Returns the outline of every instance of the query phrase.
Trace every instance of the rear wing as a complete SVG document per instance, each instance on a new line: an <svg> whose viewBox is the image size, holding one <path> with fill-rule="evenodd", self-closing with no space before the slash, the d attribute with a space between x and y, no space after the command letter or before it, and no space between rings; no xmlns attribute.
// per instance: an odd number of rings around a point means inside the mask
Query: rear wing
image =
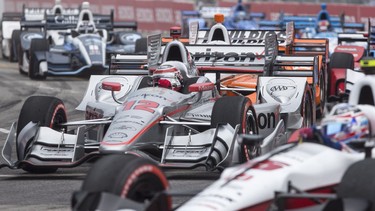
<svg viewBox="0 0 375 211"><path fill-rule="evenodd" d="M278 51L277 50L278 48L276 38L276 34L271 33L267 36L266 43L265 59L264 72L263 76L270 76L293 77L313 77L313 84L316 85L318 81L319 60L317 56L297 56L285 55L281 56L277 55Z"/></svg>
<svg viewBox="0 0 375 211"><path fill-rule="evenodd" d="M42 8L26 8L24 4L23 6L22 14L24 22L25 21L41 21L45 19L45 15L51 15L56 16L53 11L52 9ZM78 16L80 10L76 8L65 8L61 11L61 15L74 15Z"/></svg>
<svg viewBox="0 0 375 211"><path fill-rule="evenodd" d="M2 18L1 21L21 21L22 17L22 13L12 12L5 12L2 14Z"/></svg>
<svg viewBox="0 0 375 211"><path fill-rule="evenodd" d="M112 55L109 67L109 74L112 75L148 75L149 73L147 66L147 55L128 54L124 55L116 54L117 55Z"/></svg>
<svg viewBox="0 0 375 211"><path fill-rule="evenodd" d="M290 22L286 24L286 36L285 55L304 56L320 56L322 57L322 61L325 65L329 55L329 40L325 38L295 38L295 27L294 22Z"/></svg>
<svg viewBox="0 0 375 211"><path fill-rule="evenodd" d="M161 34L153 35L148 36L147 41L148 45L147 50L147 54L128 54L124 55L120 54L112 54L109 67L109 73L115 75L149 75L149 70L157 67L160 59L161 45Z"/></svg>
<svg viewBox="0 0 375 211"><path fill-rule="evenodd" d="M66 14L57 16L55 15L44 14L44 17L42 21L34 20L36 21L21 21L21 27L25 29L30 28L44 28L47 30L64 30L69 29L76 28L78 21L79 16L75 14L69 15ZM137 28L137 22L114 22L113 11L111 11L110 15L94 14L93 17L96 29L103 29L111 31L118 28L136 30Z"/></svg>
<svg viewBox="0 0 375 211"><path fill-rule="evenodd" d="M285 31L277 30L227 30L232 45L264 45L265 41L265 36L271 32L276 32L278 40L281 45L285 43ZM199 29L197 22L190 23L189 42L190 45L196 44L198 45L203 44L207 44L209 36L210 29Z"/></svg>
<svg viewBox="0 0 375 211"><path fill-rule="evenodd" d="M243 67L257 67L262 68L264 63L264 46L254 45L242 45L241 47L233 45L216 45L203 44L199 45L184 45L193 58L196 66L200 66ZM160 35L153 35L148 37L148 65L150 69L157 67L161 62L161 55L163 55L164 49L165 47Z"/></svg>

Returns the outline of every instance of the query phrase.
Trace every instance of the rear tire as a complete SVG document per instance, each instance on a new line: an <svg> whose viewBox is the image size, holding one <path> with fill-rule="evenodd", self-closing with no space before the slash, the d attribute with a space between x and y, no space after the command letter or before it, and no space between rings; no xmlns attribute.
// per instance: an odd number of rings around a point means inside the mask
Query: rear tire
<svg viewBox="0 0 375 211"><path fill-rule="evenodd" d="M327 82L326 77L327 79L326 72L325 74L324 70L320 70L323 71L321 75L320 76L320 85L319 83L320 89L320 102L319 109L317 109L317 114L316 112L317 118L322 118L324 115L325 110L325 106L327 98L326 96L328 92L327 87Z"/></svg>
<svg viewBox="0 0 375 211"><path fill-rule="evenodd" d="M27 52L23 50L21 43L18 46L18 60L19 70L20 74L25 75L27 75L27 72L22 69L24 56L28 55L27 54Z"/></svg>
<svg viewBox="0 0 375 211"><path fill-rule="evenodd" d="M21 36L21 31L19 30L13 30L11 37L10 47L10 51L9 60L11 62L17 62L18 58L18 45L19 45L21 41L20 34Z"/></svg>
<svg viewBox="0 0 375 211"><path fill-rule="evenodd" d="M39 70L39 62L35 53L35 52L39 51L43 51L45 52L49 51L49 47L48 40L44 39L34 38L36 39L32 39L30 46L29 55L30 56L29 61L30 61L29 66L29 77L32 79L42 80L46 79L46 74L40 75Z"/></svg>
<svg viewBox="0 0 375 211"><path fill-rule="evenodd" d="M330 61L328 71L328 82L327 95L329 98L329 91L330 91L332 86L335 86L339 83L331 84L331 80L332 70L334 68L351 69L354 70L354 59L353 55L349 53L339 52L334 52L330 57ZM338 90L338 87L334 87L336 88L333 90ZM337 95L337 93L334 94Z"/></svg>
<svg viewBox="0 0 375 211"><path fill-rule="evenodd" d="M217 127L217 123L228 123L234 128L238 124L240 124L239 134L259 134L258 125L256 119L256 114L254 109L251 104L251 102L248 98L241 96L233 96L231 97L223 97L218 99L215 103L212 111L211 118L211 128ZM260 155L260 149L251 147L244 145L241 151L242 151L241 162L245 162L254 158L255 157Z"/></svg>
<svg viewBox="0 0 375 211"><path fill-rule="evenodd" d="M141 38L137 40L136 39L135 46L135 54L147 54L147 38Z"/></svg>
<svg viewBox="0 0 375 211"><path fill-rule="evenodd" d="M60 99L54 97L44 96L31 96L24 103L19 116L18 121L16 135L17 133L16 146L18 146L18 136L22 129L31 121L35 123L39 122L39 126L46 126L59 131L66 129L66 127L62 127L58 124L67 122L67 117L64 104ZM58 168L50 167L37 167L25 164L21 166L22 169L31 173L48 173L55 172ZM20 153L18 147L17 148L18 160L22 161L25 157L20 157ZM26 147L25 150L24 155L26 154L29 147ZM29 140L29 144L32 142Z"/></svg>
<svg viewBox="0 0 375 211"><path fill-rule="evenodd" d="M126 155L117 154L103 157L94 164L88 173L80 190L88 192L106 192L115 194L123 198L127 198L142 203L150 202L157 194L169 189L169 185L165 176L158 166L150 160L128 154ZM86 200L77 206L74 200L72 206L78 210L96 210L99 201ZM153 210L171 210L171 202L168 196L157 204L159 205Z"/></svg>
<svg viewBox="0 0 375 211"><path fill-rule="evenodd" d="M305 127L311 127L314 123L314 118L313 113L314 115L313 109L315 109L315 107L313 104L313 97L310 89L309 89L305 91L301 107L302 107L301 114L301 115L303 118L303 123L302 128Z"/></svg>

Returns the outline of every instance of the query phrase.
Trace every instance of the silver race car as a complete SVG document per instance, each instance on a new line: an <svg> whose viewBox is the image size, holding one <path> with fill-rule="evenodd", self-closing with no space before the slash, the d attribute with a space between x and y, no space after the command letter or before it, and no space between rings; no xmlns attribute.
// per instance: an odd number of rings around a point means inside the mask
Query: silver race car
<svg viewBox="0 0 375 211"><path fill-rule="evenodd" d="M257 109L262 112L269 113L271 122L267 131L260 127L255 108L247 97L241 95L235 96L220 96L217 86L206 77L198 75L198 70L190 54L181 42L175 39L155 54L149 54L149 67L150 75L120 75L92 76L85 97L77 109L86 111L86 119L81 121L68 122L63 102L55 97L31 96L24 104L17 123L13 124L10 134L4 147L3 156L8 162L4 166L23 169L32 172L52 172L61 167L74 167L95 156L116 153L129 153L148 158L167 168L192 168L203 166L209 170L222 169L234 163L244 162L270 150L286 142L286 130L284 121L279 113L280 105L275 103L261 103ZM159 48L160 36L149 36L149 48ZM255 73L260 71L241 67L230 67L228 71ZM245 142L238 142L238 133L251 134L252 140ZM111 64L111 73L122 72L114 67L124 65L124 61L120 62L115 59ZM17 157L15 160L11 154L14 143L17 150ZM134 65L133 57L129 56L128 62L130 66Z"/></svg>

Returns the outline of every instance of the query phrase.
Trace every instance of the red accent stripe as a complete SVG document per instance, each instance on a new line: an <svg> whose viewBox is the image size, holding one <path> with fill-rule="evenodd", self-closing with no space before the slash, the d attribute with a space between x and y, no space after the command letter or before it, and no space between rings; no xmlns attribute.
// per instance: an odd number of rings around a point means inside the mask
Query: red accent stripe
<svg viewBox="0 0 375 211"><path fill-rule="evenodd" d="M156 124L164 118L161 116L146 127L144 128L137 134L131 139L128 141L126 141L118 143L113 143L107 142L103 140L101 143L101 145L110 145L112 146L125 145L129 144L136 140L140 136ZM170 116L171 116L175 114L183 111L188 109L191 106L189 105L185 105L180 108L173 111L165 115Z"/></svg>

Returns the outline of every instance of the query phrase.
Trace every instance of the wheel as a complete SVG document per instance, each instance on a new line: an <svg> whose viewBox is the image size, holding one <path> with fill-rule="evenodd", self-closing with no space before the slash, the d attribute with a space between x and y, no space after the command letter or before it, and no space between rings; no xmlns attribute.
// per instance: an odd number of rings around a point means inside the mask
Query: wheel
<svg viewBox="0 0 375 211"><path fill-rule="evenodd" d="M24 64L23 65L24 60L24 56L27 60L28 59L27 52L23 50L21 43L18 46L18 60L19 70L20 74L26 75L28 73L26 72L21 68Z"/></svg>
<svg viewBox="0 0 375 211"><path fill-rule="evenodd" d="M31 96L24 103L19 116L17 126L16 135L17 137L16 142L16 146L19 146L18 142L18 136L21 131L30 121L35 122L39 122L39 126L47 126L55 130L62 130L67 128L60 125L62 123L67 122L67 117L64 104L60 99L54 97L44 96ZM29 165L24 165L20 167L26 171L33 173L46 173L55 172L58 168L44 167L36 167ZM21 157L19 149L17 148L18 160L22 161L25 157ZM28 147L25 147L25 151L22 153L26 154ZM30 141L27 143L31 143L31 139Z"/></svg>
<svg viewBox="0 0 375 211"><path fill-rule="evenodd" d="M331 55L328 71L328 82L327 95L330 96L330 91L332 86L336 86L336 83L331 83L331 75L333 74L332 71L333 68L350 69L354 70L354 59L353 55L349 53L339 52L335 52ZM338 90L338 87L336 87L332 90ZM337 93L334 94L337 95Z"/></svg>
<svg viewBox="0 0 375 211"><path fill-rule="evenodd" d="M136 39L135 46L135 53L138 54L142 54L147 53L147 38L141 38L137 40Z"/></svg>
<svg viewBox="0 0 375 211"><path fill-rule="evenodd" d="M9 61L12 62L16 62L18 59L18 53L17 55L18 50L18 46L20 43L21 37L20 39L21 31L19 30L13 30L11 37L10 48L10 52Z"/></svg>
<svg viewBox="0 0 375 211"><path fill-rule="evenodd" d="M93 165L83 183L81 189L83 191L96 193L101 192L113 193L121 197L130 199L140 203L150 202L158 194L170 188L168 182L164 174L156 164L150 160L132 155L129 154L125 155L117 154L115 155L108 155L100 159ZM98 201L87 200L80 203L78 206L74 200L72 206L78 210L95 210L98 204ZM152 210L171 210L172 206L169 197L164 197L162 201L158 203L158 207L156 207Z"/></svg>
<svg viewBox="0 0 375 211"><path fill-rule="evenodd" d="M243 96L232 96L230 97L223 97L218 99L214 104L211 116L211 128L216 127L218 123L228 123L234 128L238 124L240 124L239 134L259 134L256 118L256 114L254 109L251 105L251 101L247 98ZM252 159L260 154L260 149L244 145L242 149L241 148L242 154L241 161L245 162ZM225 112L226 114L222 113Z"/></svg>
<svg viewBox="0 0 375 211"><path fill-rule="evenodd" d="M308 86L305 87L309 88L305 91L301 107L302 107L301 111L301 115L303 118L303 123L302 127L311 127L314 123L313 109L315 109L315 107L313 104L312 96L311 91Z"/></svg>
<svg viewBox="0 0 375 211"><path fill-rule="evenodd" d="M320 70L322 71L322 74L320 74L320 81L319 85L320 91L320 104L318 109L317 110L317 118L322 118L324 114L325 108L326 99L327 92L328 94L327 87L326 74L324 70Z"/></svg>
<svg viewBox="0 0 375 211"><path fill-rule="evenodd" d="M35 53L37 51L45 51L45 52L49 51L49 45L47 40L46 39L42 39L37 38L33 39L32 39L30 46L29 55L30 56L29 61L30 61L29 66L29 77L32 79L37 79L42 80L46 79L46 74L40 75L39 70L39 63Z"/></svg>

